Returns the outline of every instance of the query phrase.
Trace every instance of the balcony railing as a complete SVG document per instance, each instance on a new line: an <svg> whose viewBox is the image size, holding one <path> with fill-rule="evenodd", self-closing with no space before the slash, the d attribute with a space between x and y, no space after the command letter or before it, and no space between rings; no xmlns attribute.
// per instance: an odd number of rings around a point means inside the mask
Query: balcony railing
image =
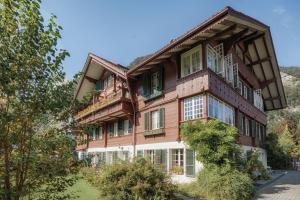
<svg viewBox="0 0 300 200"><path fill-rule="evenodd" d="M116 102L125 98L129 99L129 94L125 89L121 89L116 92L106 96L107 97L104 97L99 101L92 104L88 106L84 109L80 111L76 114L75 119L77 120L92 113L105 107Z"/></svg>

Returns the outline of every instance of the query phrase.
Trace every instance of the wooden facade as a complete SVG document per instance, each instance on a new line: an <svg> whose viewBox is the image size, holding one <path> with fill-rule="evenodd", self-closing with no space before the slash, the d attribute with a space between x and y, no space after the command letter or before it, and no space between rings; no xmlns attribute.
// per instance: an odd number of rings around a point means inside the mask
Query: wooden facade
<svg viewBox="0 0 300 200"><path fill-rule="evenodd" d="M79 113L75 117L80 127L90 124L97 124L102 126L103 135L102 139L92 141L84 148L100 148L130 146L146 144L173 142L181 142L180 125L185 121L184 100L191 97L201 95L201 116L196 119L204 121L211 119L209 112L209 97L213 97L234 110L234 124L239 130L239 136L236 143L248 146L263 147L265 140L265 128L267 121L265 111L282 108L286 106L285 98L281 80L277 73L278 67L268 27L261 23L228 7L191 31L175 40L145 60L140 64L129 70L122 68L124 74L120 74L120 66L112 63L107 67L108 63L103 63L99 57L92 57L92 61L98 61L98 67L103 67L113 75L115 81L111 89L105 91L107 96L99 100L98 104L93 102L89 105L92 110ZM214 47L221 44L223 45L224 56L231 54L233 63L238 64L238 78L252 90L262 90L263 110L254 105L253 101L245 98L248 94L242 95L239 88L230 83L208 66L208 55L207 51L208 45ZM196 47L201 48L201 69L182 77L182 61L181 55ZM108 131L108 123L128 118L133 125L131 134L110 137ZM157 95L146 95L144 86L147 74L160 77L162 82ZM163 118L162 126L153 132L145 131L145 127L154 126L149 116L163 108L164 113L158 118ZM110 101L100 104L108 96L113 96ZM77 89L77 94L85 90L80 85ZM247 129L242 123L245 118L247 122ZM103 95L104 91L99 94L95 94L94 98ZM83 145L78 145L78 150L84 149ZM95 80L102 78L100 74Z"/></svg>

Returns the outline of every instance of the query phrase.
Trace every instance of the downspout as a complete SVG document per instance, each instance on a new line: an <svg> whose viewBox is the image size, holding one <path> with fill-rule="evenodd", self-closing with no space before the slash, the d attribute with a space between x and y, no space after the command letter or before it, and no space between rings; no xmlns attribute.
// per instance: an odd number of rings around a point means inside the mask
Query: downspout
<svg viewBox="0 0 300 200"><path fill-rule="evenodd" d="M136 144L136 116L135 107L134 103L133 96L130 86L129 82L129 78L127 74L127 72L125 72L126 74L125 73L126 81L127 85L130 96L131 104L132 104L133 114L133 133L132 137L134 138L132 138L133 144L133 155L135 158Z"/></svg>

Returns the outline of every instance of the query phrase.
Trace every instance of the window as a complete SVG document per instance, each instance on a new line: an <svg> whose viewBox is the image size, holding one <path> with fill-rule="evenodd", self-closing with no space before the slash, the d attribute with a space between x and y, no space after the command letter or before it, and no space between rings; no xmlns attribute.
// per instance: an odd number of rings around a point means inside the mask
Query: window
<svg viewBox="0 0 300 200"><path fill-rule="evenodd" d="M234 123L234 121L235 113L233 108L225 103L210 95L209 94L208 103L208 114L210 118L215 118L225 123L233 125Z"/></svg>
<svg viewBox="0 0 300 200"><path fill-rule="evenodd" d="M187 149L186 150L186 176L190 176L194 177L195 175L195 152L193 150Z"/></svg>
<svg viewBox="0 0 300 200"><path fill-rule="evenodd" d="M108 75L104 80L104 88L108 88L112 86L113 84L113 76L112 75Z"/></svg>
<svg viewBox="0 0 300 200"><path fill-rule="evenodd" d="M159 127L159 115L158 111L155 111L151 112L151 118L152 130L158 129Z"/></svg>
<svg viewBox="0 0 300 200"><path fill-rule="evenodd" d="M124 121L123 120L119 120L117 124L118 128L118 130L117 135L122 136L120 135L124 135Z"/></svg>
<svg viewBox="0 0 300 200"><path fill-rule="evenodd" d="M162 68L158 70L158 71L150 73L145 73L142 77L142 86L143 90L142 94L146 100L156 97L162 94L163 86L163 70Z"/></svg>
<svg viewBox="0 0 300 200"><path fill-rule="evenodd" d="M145 150L145 158L149 160L156 168L163 169L165 171L167 171L167 150L165 149L160 149L156 150Z"/></svg>
<svg viewBox="0 0 300 200"><path fill-rule="evenodd" d="M186 52L181 55L181 77L183 77L200 70L202 69L202 56L201 45L198 46Z"/></svg>
<svg viewBox="0 0 300 200"><path fill-rule="evenodd" d="M103 135L102 131L102 127L100 126L101 127L97 127L93 130L95 130L95 140L102 139Z"/></svg>
<svg viewBox="0 0 300 200"><path fill-rule="evenodd" d="M153 73L152 72L151 79L151 94L157 93L159 90L159 73L157 72Z"/></svg>
<svg viewBox="0 0 300 200"><path fill-rule="evenodd" d="M164 128L164 108L160 108L160 109L155 111L149 112L145 112L144 115L144 131L147 132L151 130L155 130ZM151 127L148 125L151 124ZM149 117L150 114L150 119Z"/></svg>
<svg viewBox="0 0 300 200"><path fill-rule="evenodd" d="M124 135L128 135L128 134L132 133L132 124L130 120L124 120Z"/></svg>
<svg viewBox="0 0 300 200"><path fill-rule="evenodd" d="M190 98L184 99L184 120L190 120L194 119L201 118L203 113L203 96L201 95L197 96L191 97Z"/></svg>
<svg viewBox="0 0 300 200"><path fill-rule="evenodd" d="M112 122L108 124L108 132L110 137L113 137L114 135L114 131L115 133L114 128L114 123Z"/></svg>
<svg viewBox="0 0 300 200"><path fill-rule="evenodd" d="M225 77L224 64L223 58L224 56L224 52L223 43L220 43L220 44L213 47L211 45L207 45L207 64L208 68L215 72L223 77Z"/></svg>
<svg viewBox="0 0 300 200"><path fill-rule="evenodd" d="M183 174L184 160L184 153L183 149L173 149L171 150L172 156L172 161L171 165L172 167L171 169L172 173L181 174Z"/></svg>
<svg viewBox="0 0 300 200"><path fill-rule="evenodd" d="M250 121L246 116L245 118L245 132L246 136L250 136Z"/></svg>

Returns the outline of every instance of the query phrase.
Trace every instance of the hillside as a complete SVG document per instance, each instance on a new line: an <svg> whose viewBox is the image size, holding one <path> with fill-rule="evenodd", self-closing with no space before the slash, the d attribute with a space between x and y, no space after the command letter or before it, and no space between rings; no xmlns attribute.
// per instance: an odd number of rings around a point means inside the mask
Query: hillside
<svg viewBox="0 0 300 200"><path fill-rule="evenodd" d="M288 125L289 128L292 134L295 138L300 138L300 67L280 67L281 75L287 100L288 107L282 110L268 112L268 132L281 132L284 127L282 126Z"/></svg>

